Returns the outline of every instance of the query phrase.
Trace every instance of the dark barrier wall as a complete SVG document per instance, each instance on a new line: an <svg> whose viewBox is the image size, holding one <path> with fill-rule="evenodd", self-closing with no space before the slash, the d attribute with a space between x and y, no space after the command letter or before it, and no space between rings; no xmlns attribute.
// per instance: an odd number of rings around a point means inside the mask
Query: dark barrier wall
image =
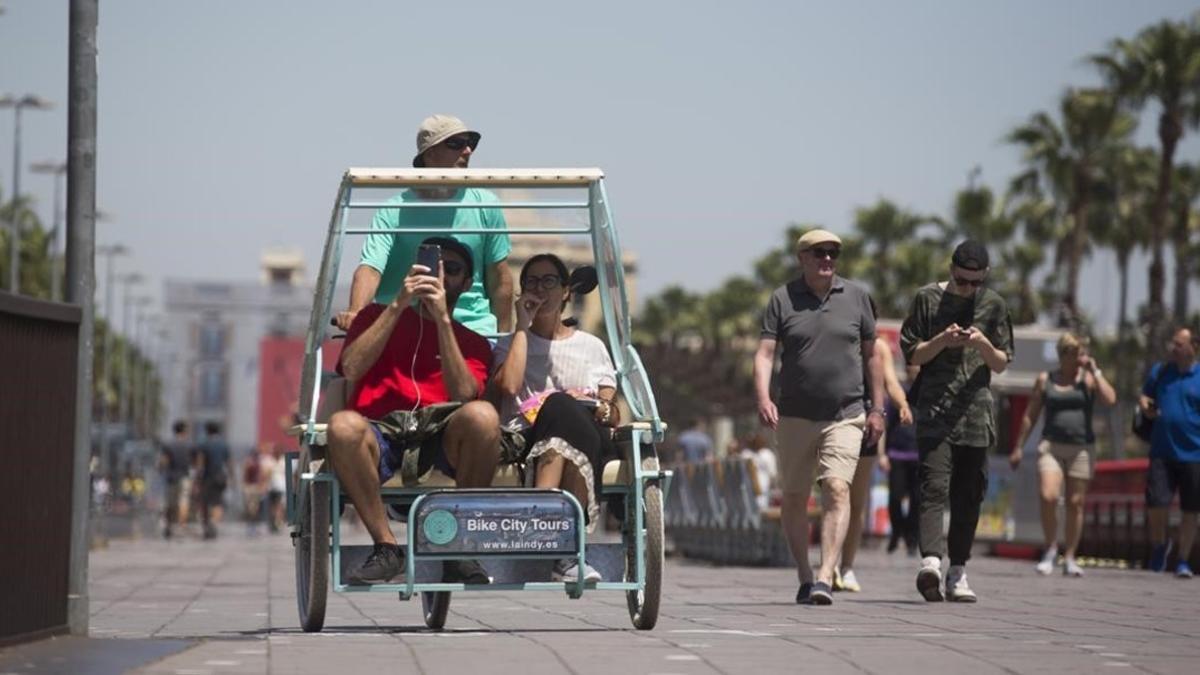
<svg viewBox="0 0 1200 675"><path fill-rule="evenodd" d="M0 602L0 644L66 631L70 537L78 327L81 316L79 307L38 301L0 292L0 579L4 588Z"/></svg>

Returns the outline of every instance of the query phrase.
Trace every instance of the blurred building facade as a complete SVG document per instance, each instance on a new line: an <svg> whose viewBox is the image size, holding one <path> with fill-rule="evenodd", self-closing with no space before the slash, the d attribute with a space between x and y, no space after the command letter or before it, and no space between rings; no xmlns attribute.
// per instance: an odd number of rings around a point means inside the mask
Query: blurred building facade
<svg viewBox="0 0 1200 675"><path fill-rule="evenodd" d="M233 447L240 450L254 445L259 436L258 409L261 342L269 336L304 336L314 296L314 286L306 280L303 255L296 249L263 252L260 280L242 282L168 279L165 283L164 300L167 334L164 364L164 428L159 431L166 438L172 421L183 418L197 428L210 420L220 423Z"/></svg>

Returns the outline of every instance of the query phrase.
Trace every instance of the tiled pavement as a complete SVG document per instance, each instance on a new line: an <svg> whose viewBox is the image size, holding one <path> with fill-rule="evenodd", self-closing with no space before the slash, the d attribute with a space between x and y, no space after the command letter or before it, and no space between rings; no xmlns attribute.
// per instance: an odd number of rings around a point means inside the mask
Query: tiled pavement
<svg viewBox="0 0 1200 675"><path fill-rule="evenodd" d="M669 559L661 618L655 631L638 632L630 625L623 594L593 592L576 601L555 593L456 594L444 633L430 632L422 623L419 601L401 603L391 594L330 594L325 631L306 635L297 628L291 546L286 535L251 537L230 526L216 543L193 539L117 541L91 557L91 639L58 639L0 651L0 672L141 673L188 675L239 673L604 673L925 673L1194 673L1200 671L1200 583L1137 571L1091 570L1083 580L1035 576L1029 563L981 558L971 563L971 582L982 598L977 605L923 603L913 588L914 559L868 550L861 554L857 573L864 592L838 595L830 608L796 606L794 573L784 569L722 568Z"/></svg>

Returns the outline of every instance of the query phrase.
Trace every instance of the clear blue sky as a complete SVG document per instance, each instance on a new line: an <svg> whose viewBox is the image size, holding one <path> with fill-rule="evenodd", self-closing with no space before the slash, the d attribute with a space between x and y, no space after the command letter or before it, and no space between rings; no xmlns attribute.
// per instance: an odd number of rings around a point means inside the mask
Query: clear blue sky
<svg viewBox="0 0 1200 675"><path fill-rule="evenodd" d="M643 295L673 283L704 291L731 274L749 273L751 260L776 243L788 221L814 222L847 232L854 208L884 195L912 209L945 213L972 166L982 166L984 181L999 189L1018 168L1018 152L999 139L1037 109L1052 109L1064 87L1098 82L1080 58L1159 19L1186 17L1194 1L1120 2L1110 0L970 2L525 2L177 2L122 0L102 2L99 41L99 207L113 217L98 226L99 242L123 242L135 250L126 267L149 275L156 295L164 277L254 279L261 249L282 244L300 245L314 268L337 181L348 165L406 165L418 122L430 112L456 113L484 134L476 166L599 166L605 169L624 245L640 255ZM0 22L0 92L37 93L60 104L52 112L26 112L22 151L27 162L66 157L67 2L4 0ZM1086 272L1084 304L1107 323L1117 308L1111 257L1099 254ZM11 111L0 111L0 185L11 186ZM28 172L22 180L48 221L51 180ZM1200 160L1200 144L1193 135L1181 148L1181 158ZM1133 303L1144 297L1145 269L1136 270ZM1152 120L1140 132L1144 143L1154 142Z"/></svg>

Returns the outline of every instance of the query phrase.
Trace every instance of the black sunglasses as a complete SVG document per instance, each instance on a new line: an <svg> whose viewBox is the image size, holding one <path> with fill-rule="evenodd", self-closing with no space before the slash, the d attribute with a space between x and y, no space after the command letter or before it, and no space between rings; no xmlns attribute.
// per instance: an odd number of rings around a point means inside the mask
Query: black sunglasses
<svg viewBox="0 0 1200 675"><path fill-rule="evenodd" d="M443 271L446 276L457 276L465 272L465 264L455 261L442 259L442 267Z"/></svg>
<svg viewBox="0 0 1200 675"><path fill-rule="evenodd" d="M466 147L470 147L474 151L475 144L470 137L464 136L454 136L443 141L442 144L449 149L455 151L460 151Z"/></svg>
<svg viewBox="0 0 1200 675"><path fill-rule="evenodd" d="M983 286L986 280L985 278L977 279L968 279L953 274L953 279L956 285L961 286L969 286L975 288Z"/></svg>
<svg viewBox="0 0 1200 675"><path fill-rule="evenodd" d="M813 247L808 250L814 258L821 259L827 258L831 260L837 260L840 255L840 248L834 247Z"/></svg>
<svg viewBox="0 0 1200 675"><path fill-rule="evenodd" d="M531 290L540 287L545 290L553 290L563 285L563 280L560 276L551 274L540 277L534 276L527 276L521 279L521 287L525 290Z"/></svg>

